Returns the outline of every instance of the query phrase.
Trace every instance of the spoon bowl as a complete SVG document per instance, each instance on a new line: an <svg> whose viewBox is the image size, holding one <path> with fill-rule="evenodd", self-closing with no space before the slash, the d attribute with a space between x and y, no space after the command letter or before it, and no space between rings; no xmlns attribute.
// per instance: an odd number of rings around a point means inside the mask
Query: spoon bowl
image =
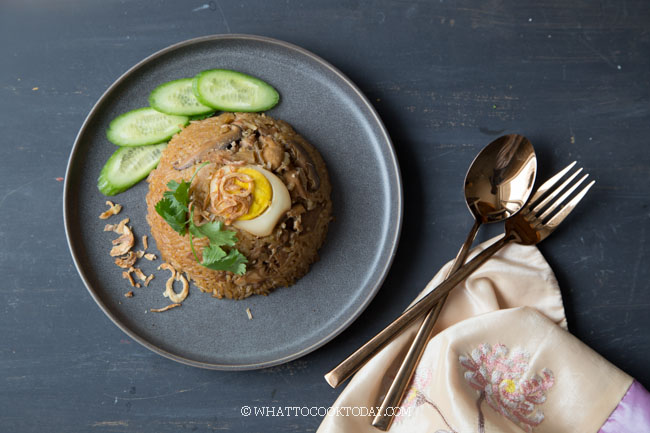
<svg viewBox="0 0 650 433"><path fill-rule="evenodd" d="M535 180L537 161L533 147L525 137L514 134L498 137L483 149L474 160L465 177L465 192L467 204L475 219L474 223L447 276L451 275L462 266L481 224L506 219L515 214L528 200ZM407 312L378 334L358 349L324 376L326 380L334 389L352 375L366 362L406 327L414 316ZM417 364L446 298L445 295L426 316L382 404L383 409L398 405L410 380L414 369ZM374 419L373 425L383 430L388 430L393 419L384 411Z"/></svg>
<svg viewBox="0 0 650 433"><path fill-rule="evenodd" d="M537 168L537 162L535 152L530 141L521 135L511 134L497 138L480 151L472 163L465 177L465 196L467 205L475 219L474 224L446 277L450 276L463 265L481 224L503 221L511 217L523 208L531 195L535 180ZM445 295L426 315L380 407L379 413L373 420L372 425L384 431L389 430L393 417L386 408L398 406L429 339L436 321L440 314L447 296Z"/></svg>
<svg viewBox="0 0 650 433"><path fill-rule="evenodd" d="M466 175L465 182L465 195L467 205L476 220L482 223L491 223L505 220L519 211L530 197L536 176L537 162L535 152L530 141L521 135L511 134L497 138L480 151L472 163Z"/></svg>

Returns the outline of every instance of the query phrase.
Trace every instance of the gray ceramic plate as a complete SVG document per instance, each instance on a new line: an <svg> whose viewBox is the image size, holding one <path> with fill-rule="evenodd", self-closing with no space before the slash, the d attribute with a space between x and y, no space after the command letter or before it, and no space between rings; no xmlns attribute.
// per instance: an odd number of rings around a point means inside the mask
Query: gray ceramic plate
<svg viewBox="0 0 650 433"><path fill-rule="evenodd" d="M69 246L77 268L92 297L113 322L132 338L155 352L174 360L198 367L228 370L254 369L280 364L307 354L333 338L353 322L372 300L387 273L396 249L401 225L402 197L399 170L389 136L373 108L353 83L332 66L308 51L281 41L249 35L222 35L198 38L170 46L141 61L117 80L96 103L82 126L72 150L65 180L64 217ZM257 76L274 86L281 94L281 102L267 114L287 121L319 149L326 162L332 182L335 221L331 223L327 240L320 252L321 260L312 266L310 272L291 287L278 289L268 297L256 296L240 301L218 300L193 288L182 307L163 313L146 312L153 307L161 307L169 303L162 295L168 272L154 271L159 262L139 261L145 273L156 272L156 279L146 288L135 289L135 297L128 299L123 295L131 289L108 254L114 234L101 231L106 221L98 219L106 199L96 189L96 180L103 165L116 148L104 137L107 124L118 114L146 105L148 93L159 84L176 78L190 77L209 67L233 69ZM137 238L150 231L145 216L146 181L111 199L124 206L122 213L108 221L113 223L128 215ZM245 309L250 307L254 320L248 319Z"/></svg>

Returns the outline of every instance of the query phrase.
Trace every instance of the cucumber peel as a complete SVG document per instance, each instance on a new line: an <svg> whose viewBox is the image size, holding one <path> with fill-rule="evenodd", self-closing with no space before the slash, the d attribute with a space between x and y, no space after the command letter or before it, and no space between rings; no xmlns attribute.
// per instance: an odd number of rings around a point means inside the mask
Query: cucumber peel
<svg viewBox="0 0 650 433"><path fill-rule="evenodd" d="M156 87L150 94L148 100L151 107L162 113L173 115L193 116L206 114L214 111L214 109L200 103L194 94L193 89L193 78L184 78L167 82Z"/></svg>
<svg viewBox="0 0 650 433"><path fill-rule="evenodd" d="M237 71L221 69L212 69L200 72L193 80L193 90L199 102L214 109L223 111L254 112L265 111L275 106L279 100L279 94L272 86L259 79Z"/></svg>
<svg viewBox="0 0 650 433"><path fill-rule="evenodd" d="M130 111L119 116L111 121L107 130L106 135L109 141L119 146L138 146L155 144L167 141L175 134L181 130L189 121L188 116L180 116L164 114L150 107L145 107Z"/></svg>
<svg viewBox="0 0 650 433"><path fill-rule="evenodd" d="M133 147L119 147L108 160L104 166L99 176L97 185L100 192L105 195L110 196L120 193L130 188L144 178L158 165L162 152L166 147L168 143L159 143L161 144Z"/></svg>

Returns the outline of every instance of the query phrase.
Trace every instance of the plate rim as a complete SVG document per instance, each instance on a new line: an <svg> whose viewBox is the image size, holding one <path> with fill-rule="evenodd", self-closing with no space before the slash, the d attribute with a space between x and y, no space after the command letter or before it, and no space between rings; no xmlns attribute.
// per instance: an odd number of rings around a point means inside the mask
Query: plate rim
<svg viewBox="0 0 650 433"><path fill-rule="evenodd" d="M64 225L67 244L77 271L90 295L106 316L121 330L132 339L151 351L168 359L190 366L213 370L232 371L255 370L283 364L299 358L323 346L335 338L352 324L370 304L383 284L394 260L401 235L404 208L402 178L394 146L384 124L373 106L357 86L342 72L325 60L313 53L297 45L281 40L264 36L245 34L214 34L188 39L172 44L149 55L132 66L122 74L106 89L95 103L84 120L75 138L66 167L62 201ZM298 53L311 59L337 76L359 99L365 105L373 119L379 127L380 134L388 145L389 170L396 179L396 229L389 240L390 252L380 271L380 278L375 281L372 288L353 313L332 331L314 343L292 354L268 361L243 364L222 364L200 361L182 356L165 350L142 337L122 322L103 302L92 286L78 258L78 253L72 239L68 207L71 185L69 180L73 162L79 150L81 138L85 133L88 126L110 94L136 71L158 58L173 51L196 44L220 40L243 40L260 42L276 45Z"/></svg>

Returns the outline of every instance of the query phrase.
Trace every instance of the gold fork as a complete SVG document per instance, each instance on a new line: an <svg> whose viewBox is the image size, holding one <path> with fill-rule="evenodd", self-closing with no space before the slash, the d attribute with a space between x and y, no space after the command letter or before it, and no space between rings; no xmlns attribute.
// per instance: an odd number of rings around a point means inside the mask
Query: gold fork
<svg viewBox="0 0 650 433"><path fill-rule="evenodd" d="M582 170L581 168L577 170L558 187L551 191L552 187L577 163L574 162L547 181L538 189L529 202L521 211L505 223L506 232L503 238L496 242L493 246L501 243L497 250L511 242L515 242L526 245L532 245L540 242L550 235L575 207L593 185L595 181L591 182L567 204L561 208L559 207L584 181L589 176L585 174L558 198L556 198L566 187L570 185ZM412 377L415 367L422 355L424 348L424 343L421 351L409 351L389 389L372 424L373 426L385 431L389 429L394 416L392 411L387 411L387 408L399 406L405 391ZM481 264L489 258L490 254L483 260Z"/></svg>
<svg viewBox="0 0 650 433"><path fill-rule="evenodd" d="M383 330L347 358L335 368L325 375L325 379L332 387L336 387L348 378L395 336L416 319L421 317L427 312L451 290L466 278L498 251L509 243L514 242L526 245L533 245L540 242L550 235L575 207L593 185L593 180L567 203L559 208L584 181L588 175L583 176L556 199L573 181L583 169L579 169L559 186L554 187L571 169L577 163L575 161L541 185L525 207L517 214L507 221L504 235L462 267L407 310ZM400 401L403 393L398 390L404 386L393 383L387 394L379 414L373 422L374 426L385 430L389 428L392 418L381 416L387 407L396 407Z"/></svg>

